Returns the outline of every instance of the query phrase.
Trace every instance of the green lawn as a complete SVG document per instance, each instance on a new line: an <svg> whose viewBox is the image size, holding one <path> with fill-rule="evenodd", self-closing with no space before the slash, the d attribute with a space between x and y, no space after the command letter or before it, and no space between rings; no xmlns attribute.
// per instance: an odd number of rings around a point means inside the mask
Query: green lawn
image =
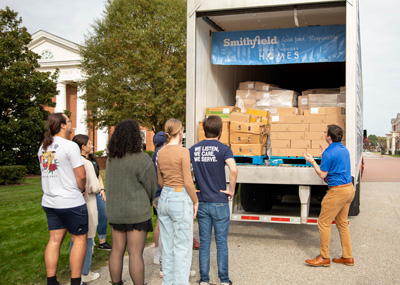
<svg viewBox="0 0 400 285"><path fill-rule="evenodd" d="M48 233L46 217L41 205L42 190L41 189L40 177L26 178L24 185L8 186L0 186L0 217L2 217L2 221L0 229L0 250L1 254L0 267L0 284L45 284L46 276L44 260L44 252L48 239ZM59 281L63 283L69 282L70 277L69 268L69 249L70 237L68 233L61 248L57 274ZM106 266L108 262L109 252L95 249L93 256L92 270L98 269L99 267ZM153 243L153 233L148 233L147 244ZM111 243L111 230L108 228L107 237L107 241ZM155 224L156 217L153 215L153 224ZM98 243L97 236L94 241Z"/></svg>

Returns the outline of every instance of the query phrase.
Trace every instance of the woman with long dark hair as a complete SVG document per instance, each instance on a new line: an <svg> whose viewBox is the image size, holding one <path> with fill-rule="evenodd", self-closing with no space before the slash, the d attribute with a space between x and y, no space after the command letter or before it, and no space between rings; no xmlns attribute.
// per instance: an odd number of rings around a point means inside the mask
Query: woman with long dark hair
<svg viewBox="0 0 400 285"><path fill-rule="evenodd" d="M79 146L87 177L86 181L84 197L88 211L89 228L87 240L87 247L85 259L82 271L82 282L89 282L99 278L101 274L91 272L90 269L92 262L94 239L98 222L98 213L96 196L99 192L104 201L106 198L105 193L101 187L92 164L88 159L89 154L93 152L93 146L87 135L82 134L78 134L71 140ZM71 248L72 246L72 240L71 242Z"/></svg>
<svg viewBox="0 0 400 285"><path fill-rule="evenodd" d="M198 205L199 205L191 174L189 149L182 147L183 133L183 127L181 122L176 119L171 119L166 122L165 126L166 142L164 146L158 153L157 165L158 177L158 183L162 189L158 207L158 215L160 226L160 234L163 246L162 258L163 272L163 285L182 284L189 284L190 269L192 256L193 238L193 220L197 213Z"/></svg>
<svg viewBox="0 0 400 285"><path fill-rule="evenodd" d="M144 267L143 252L148 231L153 231L151 216L151 204L154 199L157 186L155 170L151 159L146 153L142 152L142 140L138 123L133 120L124 120L117 125L113 134L108 144L108 149L109 153L106 168L106 186L107 192L106 215L112 230L112 248L109 260L109 267L111 279L113 284L122 284L122 278L123 260L126 247L128 248L129 258L129 270L132 280L135 285L144 285Z"/></svg>

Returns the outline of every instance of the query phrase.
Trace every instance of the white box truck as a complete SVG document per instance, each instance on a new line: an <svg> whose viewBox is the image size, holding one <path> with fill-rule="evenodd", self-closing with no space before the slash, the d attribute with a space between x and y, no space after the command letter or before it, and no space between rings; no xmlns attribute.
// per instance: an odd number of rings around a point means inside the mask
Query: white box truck
<svg viewBox="0 0 400 285"><path fill-rule="evenodd" d="M359 215L363 130L362 123L363 109L361 55L358 4L357 0L338 1L330 0L235 0L189 0L187 6L187 91L186 114L186 146L190 147L197 142L198 122L204 120L206 107L229 106L235 105L235 93L239 83L251 80L275 84L281 87L299 92L307 89L346 86L346 98L345 143L350 152L351 170L356 191L356 195L350 209L350 215ZM326 183L319 178L312 167L288 167L261 165L238 165L238 181L239 186L231 205L231 220L304 224L316 224L319 211L317 204L328 188ZM329 46L317 46L320 58L305 57L295 53L300 45L303 32L311 39L307 32L331 27L342 29L344 39L338 48L341 58L333 57ZM240 34L236 41L222 40L222 46L240 45L254 47L259 43L256 61L251 60L253 55L237 50L225 51L214 45L218 36L225 33ZM333 39L336 35L314 36L313 41L322 41L328 38ZM290 40L290 33L300 35L298 40ZM288 48L281 48L284 40ZM271 36L257 37L258 33ZM215 54L226 56L222 60ZM240 63L240 56L245 59Z"/></svg>

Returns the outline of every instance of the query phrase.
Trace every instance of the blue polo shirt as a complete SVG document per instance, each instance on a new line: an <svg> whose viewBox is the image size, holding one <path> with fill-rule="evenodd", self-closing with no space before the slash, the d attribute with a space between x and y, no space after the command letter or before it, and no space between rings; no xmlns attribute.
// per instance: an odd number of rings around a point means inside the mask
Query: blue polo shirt
<svg viewBox="0 0 400 285"><path fill-rule="evenodd" d="M194 145L189 149L191 161L196 181L196 188L201 191L197 193L200 202L221 203L228 203L228 198L225 193L219 192L226 189L225 161L230 158L234 159L232 151L229 147L216 140L212 140L204 140Z"/></svg>
<svg viewBox="0 0 400 285"><path fill-rule="evenodd" d="M342 185L352 183L350 160L349 152L345 146L340 142L332 142L329 146L323 153L320 168L323 171L328 172L327 177L327 182L329 187Z"/></svg>

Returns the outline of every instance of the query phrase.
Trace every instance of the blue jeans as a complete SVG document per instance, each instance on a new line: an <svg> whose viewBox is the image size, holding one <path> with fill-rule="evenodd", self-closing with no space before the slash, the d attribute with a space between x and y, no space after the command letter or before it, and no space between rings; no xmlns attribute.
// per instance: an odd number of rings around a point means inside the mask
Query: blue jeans
<svg viewBox="0 0 400 285"><path fill-rule="evenodd" d="M215 238L217 251L218 277L219 276L221 282L229 282L228 257L228 246L227 241L229 230L230 216L229 203L214 203L200 202L197 215L199 230L200 242L199 257L200 277L201 277L200 281L206 282L210 282L209 274L210 266L210 250L212 231L212 227L214 227Z"/></svg>
<svg viewBox="0 0 400 285"><path fill-rule="evenodd" d="M182 188L181 192L175 192L175 189L164 185L158 205L158 214L160 230L160 235L163 247L162 256L163 280L162 285L188 285L189 281L190 269L192 257L193 235L193 204L191 199L186 190Z"/></svg>
<svg viewBox="0 0 400 285"><path fill-rule="evenodd" d="M87 241L87 248L84 262L81 275L85 275L89 274L90 268L92 263L92 259L94 243L93 238L88 238ZM73 244L72 240L71 238L70 247L70 253L73 245Z"/></svg>
<svg viewBox="0 0 400 285"><path fill-rule="evenodd" d="M99 193L97 194L96 195L97 206L98 212L98 224L97 228L98 238L100 239L104 239L106 238L107 230L107 220L105 212L105 201L103 201Z"/></svg>

